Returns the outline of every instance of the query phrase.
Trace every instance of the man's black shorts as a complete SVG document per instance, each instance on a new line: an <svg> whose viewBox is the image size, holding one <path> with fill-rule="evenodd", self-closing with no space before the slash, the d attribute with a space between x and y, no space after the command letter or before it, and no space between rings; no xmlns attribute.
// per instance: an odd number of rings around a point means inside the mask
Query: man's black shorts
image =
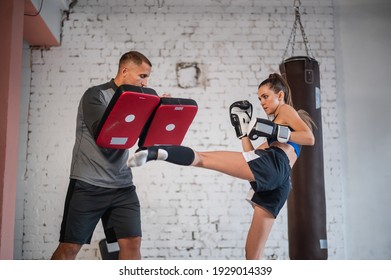
<svg viewBox="0 0 391 280"><path fill-rule="evenodd" d="M106 188L95 186L79 180L71 179L69 185L64 208L63 220L61 225L60 238L60 242L83 244L90 244L92 235L96 226L100 219L102 219L102 223L108 243L114 242L118 239L133 236L141 236L140 204L134 186L123 188Z"/></svg>

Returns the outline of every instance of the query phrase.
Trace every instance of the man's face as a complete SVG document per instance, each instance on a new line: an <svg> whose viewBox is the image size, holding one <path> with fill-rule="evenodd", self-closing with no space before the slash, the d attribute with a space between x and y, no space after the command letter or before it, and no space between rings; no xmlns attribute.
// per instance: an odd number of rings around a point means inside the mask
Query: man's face
<svg viewBox="0 0 391 280"><path fill-rule="evenodd" d="M136 86L140 86L143 87L148 85L148 79L150 75L151 71L151 67L146 63L144 61L141 65L137 65L132 62L128 62L123 66L121 70L122 78L122 84L128 84Z"/></svg>

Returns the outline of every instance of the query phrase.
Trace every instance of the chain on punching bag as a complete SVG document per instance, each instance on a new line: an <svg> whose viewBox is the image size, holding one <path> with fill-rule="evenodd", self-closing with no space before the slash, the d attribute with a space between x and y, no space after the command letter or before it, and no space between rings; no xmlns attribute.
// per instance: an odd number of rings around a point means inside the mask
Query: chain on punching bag
<svg viewBox="0 0 391 280"><path fill-rule="evenodd" d="M326 209L324 179L322 124L320 100L320 82L319 63L311 56L309 45L300 18L299 5L295 3L295 21L283 58L282 62L279 67L282 75L288 83L291 89L293 103L296 109L302 109L308 112L317 127L318 128L314 128L315 145L310 147L303 147L300 158L296 163L292 170L292 189L288 199L288 225L289 255L290 259L319 259L323 260L328 258L326 219ZM307 56L294 56L294 51L295 35L297 24L299 24L303 38ZM292 56L285 59L290 43L292 46Z"/></svg>

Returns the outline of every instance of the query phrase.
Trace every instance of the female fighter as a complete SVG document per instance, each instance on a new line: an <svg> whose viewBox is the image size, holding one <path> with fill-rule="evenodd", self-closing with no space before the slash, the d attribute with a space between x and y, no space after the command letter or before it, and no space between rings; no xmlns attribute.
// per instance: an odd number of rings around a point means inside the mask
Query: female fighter
<svg viewBox="0 0 391 280"><path fill-rule="evenodd" d="M155 146L139 150L128 159L128 167L140 166L151 160L161 160L180 165L202 167L220 172L249 181L252 187L247 199L253 206L254 212L246 242L246 259L262 259L265 245L276 217L286 201L291 187L290 178L290 171L300 155L301 145L314 145L315 140L312 131L313 122L307 113L302 110L296 111L293 106L289 86L279 74L273 73L258 86L258 98L262 107L268 116L268 119L255 118L251 120L252 114L252 105L247 101L239 101L232 104L230 108L231 121L236 131L237 137L241 139L244 152L218 151L197 152L188 147L180 146ZM264 136L267 140L255 149L250 141L256 139Z"/></svg>

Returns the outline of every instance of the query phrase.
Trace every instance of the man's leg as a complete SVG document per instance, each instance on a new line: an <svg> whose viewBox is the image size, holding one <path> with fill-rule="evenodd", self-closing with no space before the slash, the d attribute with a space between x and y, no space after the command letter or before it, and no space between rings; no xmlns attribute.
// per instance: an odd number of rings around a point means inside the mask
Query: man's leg
<svg viewBox="0 0 391 280"><path fill-rule="evenodd" d="M51 258L51 260L74 260L76 257L82 246L81 244L69 243L65 243L61 242L53 254Z"/></svg>
<svg viewBox="0 0 391 280"><path fill-rule="evenodd" d="M119 259L122 260L140 260L141 258L141 254L140 250L141 246L141 237L128 237L126 238L121 238L117 240L120 249L119 254Z"/></svg>

